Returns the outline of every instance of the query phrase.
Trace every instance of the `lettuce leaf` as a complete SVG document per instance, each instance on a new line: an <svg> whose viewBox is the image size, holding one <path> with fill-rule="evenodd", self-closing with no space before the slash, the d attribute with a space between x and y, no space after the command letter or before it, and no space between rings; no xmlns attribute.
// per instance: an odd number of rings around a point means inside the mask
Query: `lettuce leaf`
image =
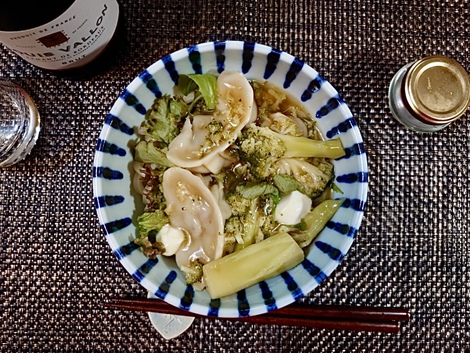
<svg viewBox="0 0 470 353"><path fill-rule="evenodd" d="M199 89L200 94L202 95L205 101L207 109L211 110L215 109L217 101L217 88L216 84L217 78L215 75L209 74L191 74L187 75L180 75L178 81L178 87L183 94L187 95L194 90Z"/></svg>

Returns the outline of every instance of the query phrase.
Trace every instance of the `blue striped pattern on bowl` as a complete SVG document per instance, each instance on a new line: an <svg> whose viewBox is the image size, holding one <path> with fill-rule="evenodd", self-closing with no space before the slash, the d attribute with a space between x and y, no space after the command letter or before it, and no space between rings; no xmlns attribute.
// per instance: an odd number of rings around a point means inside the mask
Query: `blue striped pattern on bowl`
<svg viewBox="0 0 470 353"><path fill-rule="evenodd" d="M249 316L261 314L285 306L313 290L325 280L345 257L353 242L363 217L367 194L368 173L366 156L360 132L349 109L336 90L310 66L288 54L263 45L234 41L206 43L180 50L159 60L135 78L118 98L107 117L97 143L93 169L94 205L104 234L115 256L138 283L155 295L173 305L198 314L225 317ZM317 119L320 129L326 138L340 137L347 152L346 156L334 161L336 176L336 183L343 192L333 197L347 199L309 249L305 260L295 268L276 277L260 283L229 297L212 300L206 292L198 292L185 284L184 277L172 259L162 257L152 260L143 255L133 241L136 236L135 218L144 210L141 201L132 188L132 149L137 139L133 129L138 127L156 97L172 92L179 74L198 73L219 73L225 70L240 71L249 79L266 80L285 89L304 104L308 111Z"/></svg>

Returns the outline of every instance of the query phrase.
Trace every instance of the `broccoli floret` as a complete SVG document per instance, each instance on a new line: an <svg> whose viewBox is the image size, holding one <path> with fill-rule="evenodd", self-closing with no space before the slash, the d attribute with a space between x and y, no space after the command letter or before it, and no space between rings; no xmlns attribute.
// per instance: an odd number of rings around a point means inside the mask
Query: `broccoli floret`
<svg viewBox="0 0 470 353"><path fill-rule="evenodd" d="M145 237L149 236L149 233L153 231L157 233L163 226L169 223L169 219L166 213L162 210L159 209L153 212L146 212L141 215L137 218L138 226L139 233L140 237Z"/></svg>
<svg viewBox="0 0 470 353"><path fill-rule="evenodd" d="M185 278L186 284L190 284L192 285L202 281L203 273L203 264L197 259L192 261L191 261L189 265L187 266L181 266L181 270L185 273Z"/></svg>
<svg viewBox="0 0 470 353"><path fill-rule="evenodd" d="M179 134L179 124L182 118L187 115L188 108L186 103L180 97L171 97L166 95L155 100L152 108L147 111L145 119L142 123L138 131L142 135L148 140L153 140L166 146Z"/></svg>
<svg viewBox="0 0 470 353"><path fill-rule="evenodd" d="M273 202L271 198L267 197L262 197L252 200L245 199L248 206L246 212L242 214L233 215L225 222L225 238L224 253L228 254L242 249L265 238L265 236L273 234L278 224L274 219L274 215L269 212L272 212L272 207L268 204Z"/></svg>
<svg viewBox="0 0 470 353"><path fill-rule="evenodd" d="M243 130L241 135L238 141L238 145L241 151L241 156L252 160L257 157L261 158L266 157L269 159L282 157L291 158L307 158L312 157L337 158L346 155L340 139L336 139L323 141L324 140L315 140L304 137L281 134L274 131L267 127L262 127L251 124Z"/></svg>
<svg viewBox="0 0 470 353"><path fill-rule="evenodd" d="M237 243L234 250L237 251L242 249L254 243L263 238L260 233L260 223L261 213L258 209L258 199L250 200L250 210L244 214L235 216L233 214L226 222L225 229L227 238L235 237Z"/></svg>
<svg viewBox="0 0 470 353"><path fill-rule="evenodd" d="M261 198L260 202L259 209L263 211L262 214L262 220L260 223L260 230L262 234L264 234L265 238L271 236L279 231L279 223L275 219L275 210L280 201L280 195L269 195L269 197L265 197Z"/></svg>
<svg viewBox="0 0 470 353"><path fill-rule="evenodd" d="M286 153L286 148L279 138L276 137L275 133L266 127L259 127L253 124L252 124L244 129L243 129L237 141L237 145L239 149L239 156L242 161L250 165L250 174L257 180L262 180L272 178L277 172L274 163Z"/></svg>
<svg viewBox="0 0 470 353"><path fill-rule="evenodd" d="M226 220L225 227L225 238L230 244L234 244L243 243L244 225L243 221L244 215L233 215Z"/></svg>
<svg viewBox="0 0 470 353"><path fill-rule="evenodd" d="M232 216L226 221L225 227L226 237L230 239L235 238L237 243L234 250L238 250L251 244L254 243L259 230L259 210L258 212L259 197L249 198L243 196L236 191L227 196L227 202L231 208L232 212Z"/></svg>
<svg viewBox="0 0 470 353"><path fill-rule="evenodd" d="M169 220L167 215L165 214L163 210L157 210L154 212L146 212L139 216L137 220L138 224L138 228L139 236L134 242L138 245L142 247L142 251L150 258L155 258L156 256L165 252L165 248L164 245L156 240L156 237L161 228L168 223Z"/></svg>
<svg viewBox="0 0 470 353"><path fill-rule="evenodd" d="M135 148L135 160L145 163L154 164L156 168L163 169L168 168L174 165L167 159L165 150L160 149L155 146L153 142L140 141Z"/></svg>
<svg viewBox="0 0 470 353"><path fill-rule="evenodd" d="M303 158L314 157L337 158L343 156L345 152L339 139L324 141L295 136L281 134L273 131L267 127L260 127L252 124L243 130L237 142L239 150L239 156L242 161L250 164L250 170L254 178L258 180L269 179L277 174L275 162L281 158Z"/></svg>
<svg viewBox="0 0 470 353"><path fill-rule="evenodd" d="M231 126L227 126L221 121L214 119L206 126L207 133L204 149L209 149L222 144L230 140L234 140L234 134L233 130Z"/></svg>
<svg viewBox="0 0 470 353"><path fill-rule="evenodd" d="M279 194L279 190L272 184L265 182L260 183L253 183L241 184L236 187L235 191L229 194L227 198L227 202L231 208L232 212L232 216L226 221L225 228L225 236L230 244L236 242L233 250L237 251L246 247L263 239L264 237L261 227L267 222L273 225L273 221L268 218L273 218L272 214L274 209L275 200Z"/></svg>
<svg viewBox="0 0 470 353"><path fill-rule="evenodd" d="M334 177L334 169L332 164L325 159L315 159L316 165L310 163L306 160L293 158L281 158L276 164L278 168L279 175L273 178L277 187L286 194L295 190L302 192L311 198L314 198L318 196L327 188Z"/></svg>
<svg viewBox="0 0 470 353"><path fill-rule="evenodd" d="M236 192L232 192L227 196L226 201L230 207L232 212L232 216L237 216L246 214L249 210L251 206L252 200L249 199L241 196L241 195Z"/></svg>
<svg viewBox="0 0 470 353"><path fill-rule="evenodd" d="M254 228L256 227L258 198L251 199L241 196L236 190L228 195L226 199L227 204L230 206L232 214L226 221L224 229L225 229L225 238L230 240L231 249L229 252L235 251L242 247L252 244L254 241Z"/></svg>

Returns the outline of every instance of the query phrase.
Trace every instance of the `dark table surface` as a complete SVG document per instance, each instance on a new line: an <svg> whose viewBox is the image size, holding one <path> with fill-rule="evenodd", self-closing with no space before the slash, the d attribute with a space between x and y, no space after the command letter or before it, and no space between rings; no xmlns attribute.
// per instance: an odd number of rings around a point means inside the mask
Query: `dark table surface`
<svg viewBox="0 0 470 353"><path fill-rule="evenodd" d="M175 0L169 1L121 0L126 33L115 62L107 71L87 80L69 80L51 75L24 62L0 45L0 77L9 78L26 88L36 102L42 116L42 133L31 155L13 167L0 170L0 346L2 352L40 351L49 352L157 352L162 351L225 352L309 352L318 351L375 352L470 351L470 342L469 125L470 113L441 131L430 135L407 131L392 118L387 101L388 85L395 72L404 65L425 56L439 54L454 58L470 72L470 4L468 0L349 1L207 0ZM352 111L363 136L369 164L369 198L362 225L350 252L334 273L305 299L308 303L405 307L412 313L410 322L401 326L399 334L374 333L285 327L196 319L190 329L176 339L166 341L151 327L147 314L104 309L99 304L111 296L146 296L145 289L138 285L113 256L101 230L93 207L92 166L96 142L106 115L117 97L130 81L153 62L178 49L202 42L228 39L257 42L288 52L311 65L335 86Z"/></svg>

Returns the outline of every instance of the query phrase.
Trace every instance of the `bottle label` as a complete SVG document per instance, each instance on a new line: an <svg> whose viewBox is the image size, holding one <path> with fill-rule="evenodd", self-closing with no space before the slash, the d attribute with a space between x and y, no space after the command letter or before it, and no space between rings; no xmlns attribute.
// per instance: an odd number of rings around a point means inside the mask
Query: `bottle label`
<svg viewBox="0 0 470 353"><path fill-rule="evenodd" d="M19 31L0 31L0 41L25 60L38 67L50 70L59 70L70 69L82 66L90 62L102 52L113 36L117 26L119 15L119 7L116 0L80 0L73 3L64 13L54 20L44 25L31 29Z"/></svg>

